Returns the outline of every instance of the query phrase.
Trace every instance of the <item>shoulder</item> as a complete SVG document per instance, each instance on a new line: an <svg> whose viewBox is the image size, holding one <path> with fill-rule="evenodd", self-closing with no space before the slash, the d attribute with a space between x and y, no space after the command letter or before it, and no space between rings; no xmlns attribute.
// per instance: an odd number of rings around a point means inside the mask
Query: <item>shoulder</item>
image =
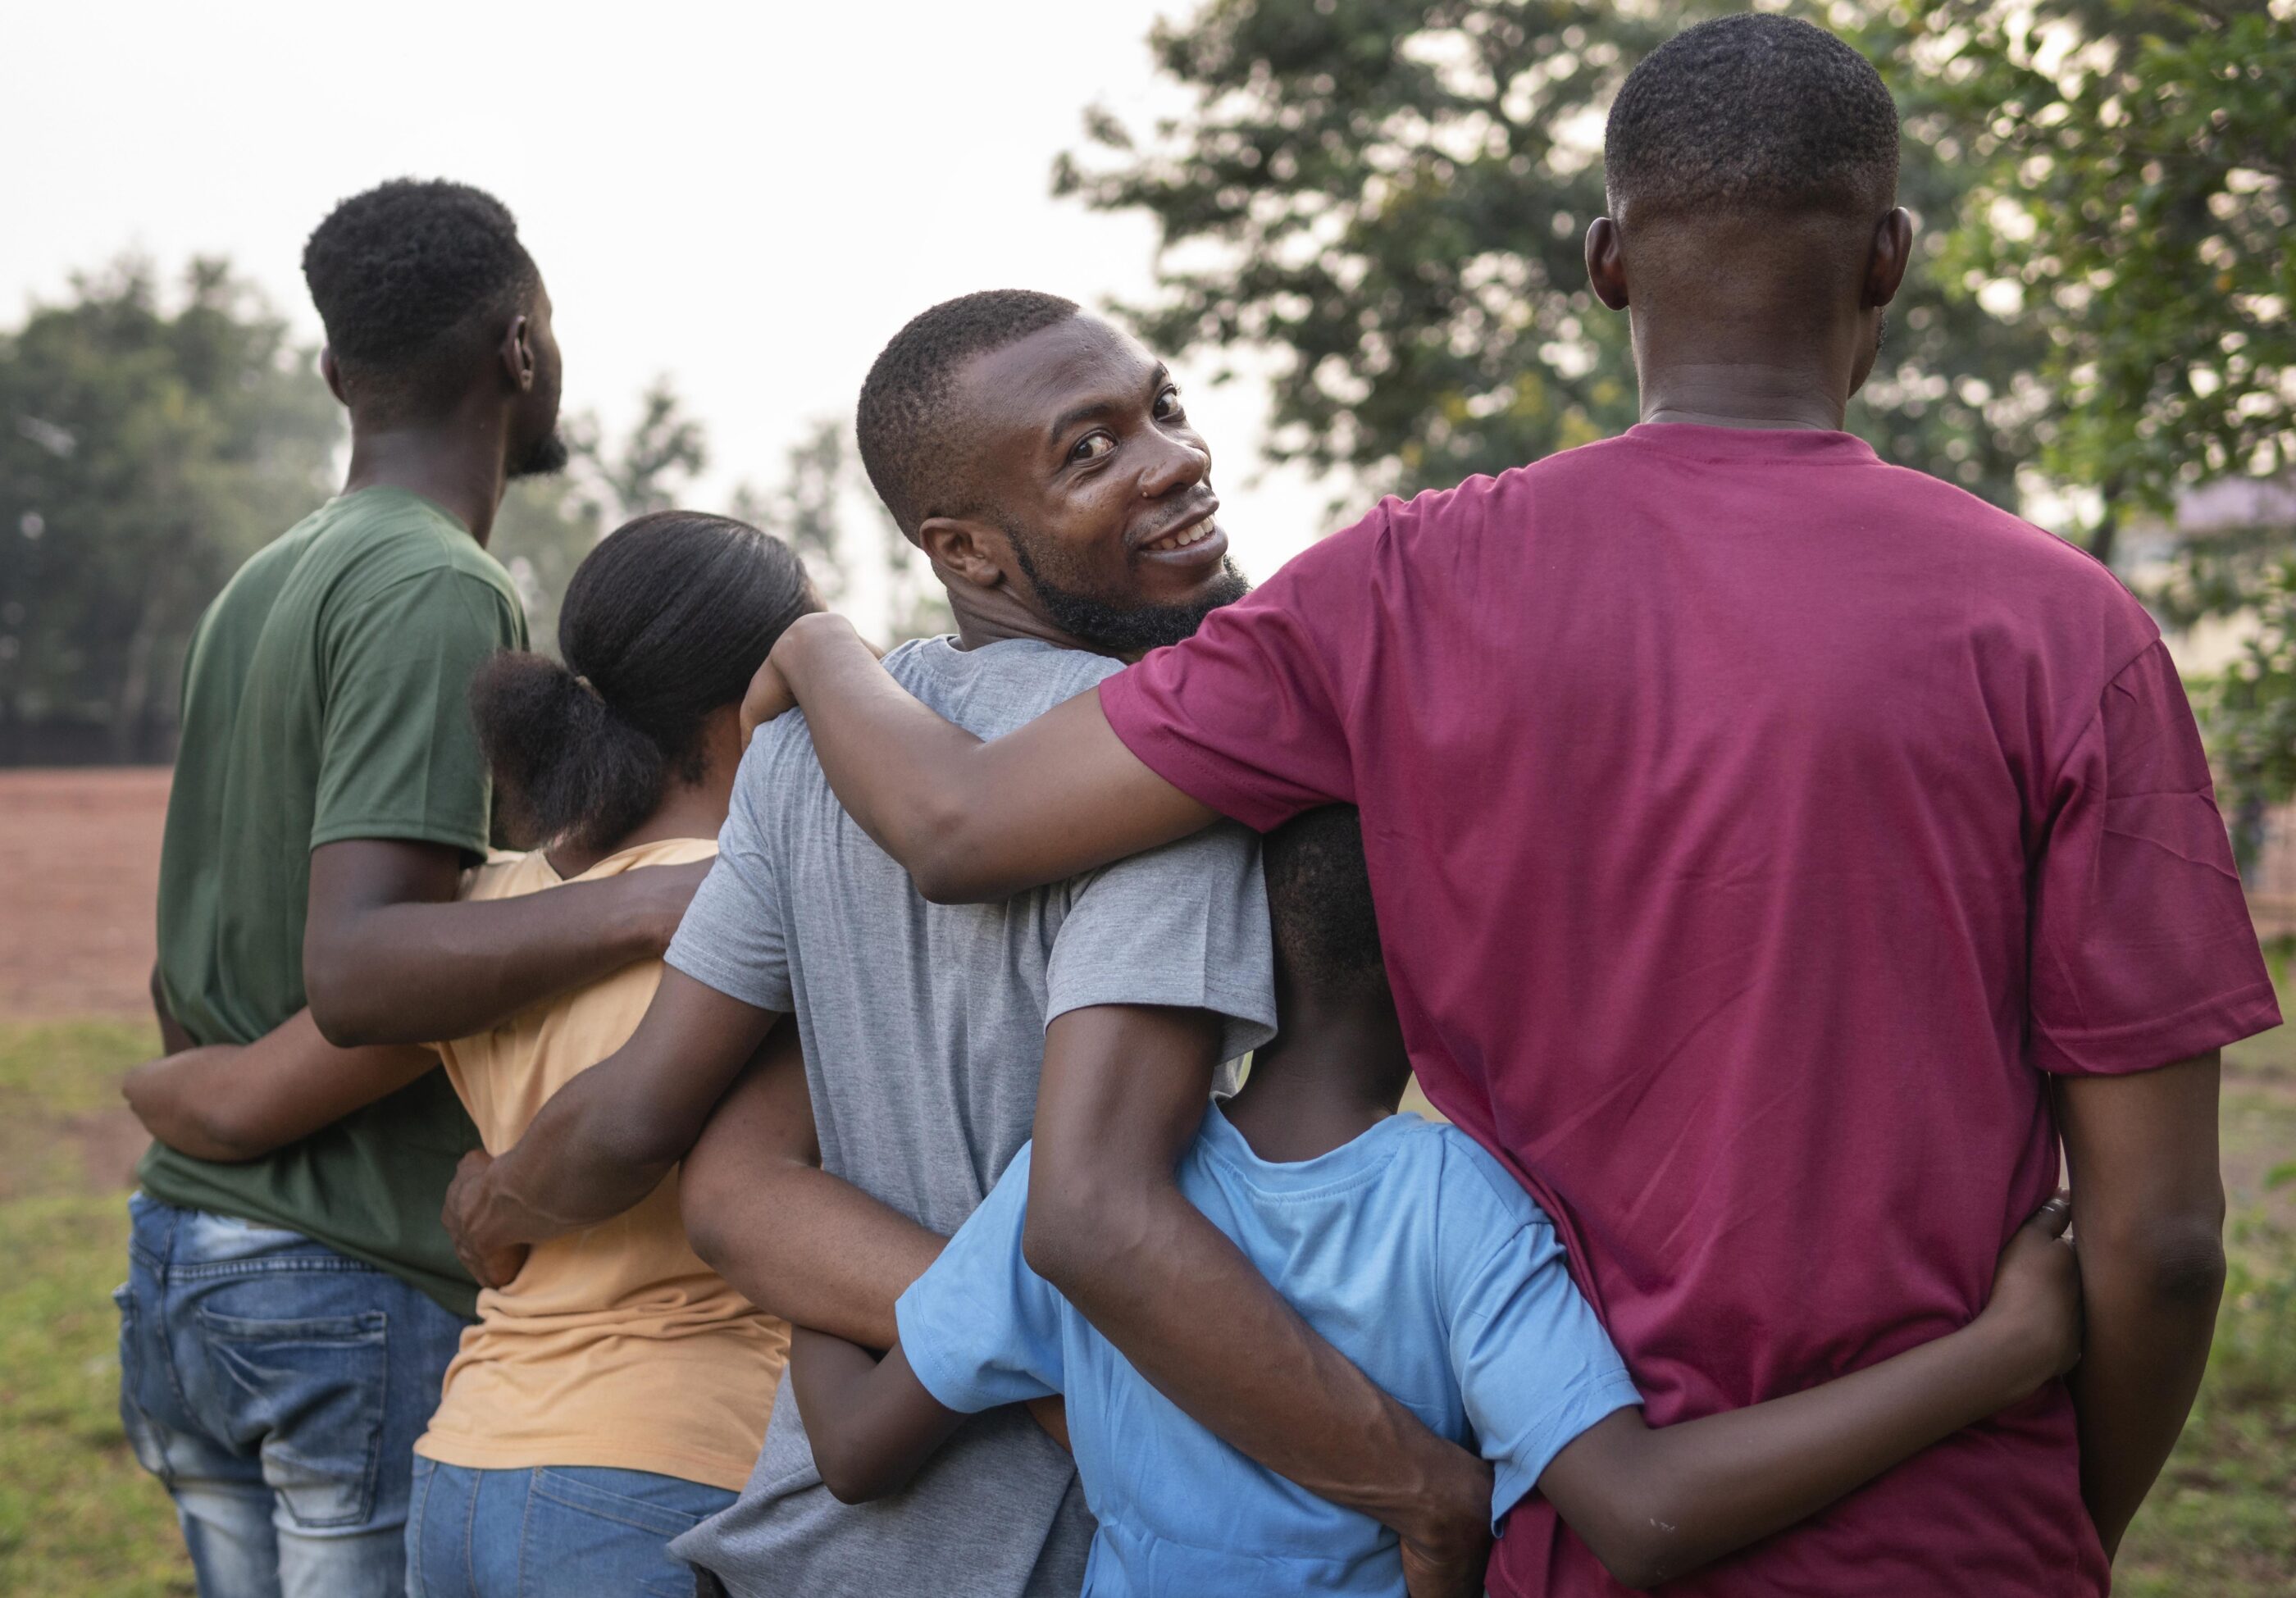
<svg viewBox="0 0 2296 1598"><path fill-rule="evenodd" d="M939 714L985 740L1003 735L1121 670L1122 662L1082 650L1062 648L1033 639L1005 640L969 650L956 648L954 639L940 636L906 643L885 656L885 668L903 687Z"/></svg>
<svg viewBox="0 0 2296 1598"><path fill-rule="evenodd" d="M516 588L504 567L450 515L418 496L389 489L366 489L335 501L321 512L326 523L319 531L320 540L340 551L342 561L357 568L366 587L381 588L409 581L429 581L455 586L467 582L515 604Z"/></svg>
<svg viewBox="0 0 2296 1598"><path fill-rule="evenodd" d="M1464 1214L1479 1230L1504 1228L1506 1233L1526 1227L1552 1230L1552 1223L1546 1212L1502 1163L1464 1132L1446 1123L1427 1123L1413 1142L1425 1146L1420 1156L1438 1169L1434 1184L1446 1216L1455 1221Z"/></svg>

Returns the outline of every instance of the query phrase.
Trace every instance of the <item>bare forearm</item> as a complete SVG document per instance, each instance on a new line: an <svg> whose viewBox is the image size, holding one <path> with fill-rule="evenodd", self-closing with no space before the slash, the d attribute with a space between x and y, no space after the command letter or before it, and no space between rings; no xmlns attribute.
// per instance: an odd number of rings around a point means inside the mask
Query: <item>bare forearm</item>
<svg viewBox="0 0 2296 1598"><path fill-rule="evenodd" d="M194 1158L222 1162L246 1160L265 1151L249 1145L232 1127L219 1124L215 1111L228 1104L228 1068L241 1052L236 1046L220 1045L168 1055L136 1067L123 1081L121 1091L130 1108L147 1132L165 1145Z"/></svg>
<svg viewBox="0 0 2296 1598"><path fill-rule="evenodd" d="M713 1181L705 1198L690 1181L682 1192L689 1232L700 1256L758 1308L869 1348L889 1348L898 1336L893 1307L899 1296L935 1259L947 1241L843 1180L809 1166L767 1167L742 1185Z"/></svg>
<svg viewBox="0 0 2296 1598"><path fill-rule="evenodd" d="M663 951L676 919L649 915L624 879L570 885L532 895L479 903L381 905L361 912L331 934L307 938L306 966L311 1007L328 1039L341 1045L427 1042L481 1032L523 1009Z"/></svg>
<svg viewBox="0 0 2296 1598"><path fill-rule="evenodd" d="M841 1502L859 1503L888 1496L902 1488L963 1419L933 1399L897 1348L879 1361L857 1345L822 1332L800 1328L791 1337L791 1381L824 1486Z"/></svg>
<svg viewBox="0 0 2296 1598"><path fill-rule="evenodd" d="M168 1056L140 1066L123 1082L123 1093L138 1119L160 1142L195 1157L223 1161L247 1160L317 1132L437 1068L438 1057L429 1050L397 1045L344 1050L327 1044L305 1010L249 1045L216 1045Z"/></svg>
<svg viewBox="0 0 2296 1598"><path fill-rule="evenodd" d="M1456 1534L1480 1521L1488 1511L1491 1479L1481 1461L1432 1432L1308 1326L1230 1241L1169 1184L1114 1207L1138 1217L1128 1228L1099 1227L1090 1249L1046 1251L1039 1270L1172 1402L1245 1455L1320 1496L1371 1515L1411 1537ZM1254 1350L1250 1361L1236 1360L1236 1348Z"/></svg>
<svg viewBox="0 0 2296 1598"><path fill-rule="evenodd" d="M1540 1479L1540 1489L1620 1578L1639 1587L1668 1580L1805 1519L1923 1448L2004 1407L2042 1374L2045 1362L1980 1324L1819 1387L1759 1405L1652 1430L1631 1413L1614 1416L1567 1447Z"/></svg>
<svg viewBox="0 0 2296 1598"><path fill-rule="evenodd" d="M694 1146L712 1115L780 1020L671 968L665 971L644 1017L620 1050L576 1077L543 1105L515 1145L492 1160L477 1178L450 1189L445 1221L464 1259L485 1282L484 1257L611 1218L645 1197Z"/></svg>
<svg viewBox="0 0 2296 1598"><path fill-rule="evenodd" d="M2071 1385L2079 1418L2083 1496L2107 1553L2113 1553L2181 1433L2208 1363L2225 1269L2221 1250L2198 1248L2177 1258L2131 1259L2083 1240L2087 1346Z"/></svg>
<svg viewBox="0 0 2296 1598"><path fill-rule="evenodd" d="M2225 1273L2221 1235L2225 1206L2218 1157L2219 1058L2214 1052L2131 1075L2057 1079L2056 1107L2072 1182L2074 1233L2080 1249L2088 1348L2071 1384L2079 1418L2083 1495L2107 1554L2112 1553L2179 1435L2205 1368Z"/></svg>

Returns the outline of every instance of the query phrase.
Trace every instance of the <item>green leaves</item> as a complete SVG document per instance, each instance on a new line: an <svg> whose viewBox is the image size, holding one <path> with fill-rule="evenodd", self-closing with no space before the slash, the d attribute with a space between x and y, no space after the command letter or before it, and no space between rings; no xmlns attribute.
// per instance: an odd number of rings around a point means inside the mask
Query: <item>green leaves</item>
<svg viewBox="0 0 2296 1598"><path fill-rule="evenodd" d="M242 558L326 496L343 426L308 351L292 348L283 324L219 261L196 260L171 295L145 264L130 260L76 282L69 302L35 307L19 330L0 336L0 721L103 732L102 742L55 746L70 754L160 755L176 701L176 672L195 617Z"/></svg>

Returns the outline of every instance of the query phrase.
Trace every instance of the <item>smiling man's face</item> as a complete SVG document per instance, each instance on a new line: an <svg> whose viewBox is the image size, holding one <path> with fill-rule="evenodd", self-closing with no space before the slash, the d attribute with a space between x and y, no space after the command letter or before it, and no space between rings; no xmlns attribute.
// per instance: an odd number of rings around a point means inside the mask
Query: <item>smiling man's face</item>
<svg viewBox="0 0 2296 1598"><path fill-rule="evenodd" d="M1077 315L973 361L959 381L959 402L973 410L981 450L972 480L980 512L1010 545L1016 567L1013 586L1065 632L1111 652L1134 654L1189 635L1210 611L1242 596L1248 586L1227 559L1227 539L1218 525L1209 448L1190 425L1169 373L1136 340L1095 317Z"/></svg>

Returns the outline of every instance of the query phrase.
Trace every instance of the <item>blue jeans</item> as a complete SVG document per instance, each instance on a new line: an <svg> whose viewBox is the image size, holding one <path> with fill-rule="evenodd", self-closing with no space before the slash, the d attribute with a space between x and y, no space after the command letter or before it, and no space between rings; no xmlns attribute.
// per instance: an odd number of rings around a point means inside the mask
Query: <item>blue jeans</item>
<svg viewBox="0 0 2296 1598"><path fill-rule="evenodd" d="M406 1532L407 1598L571 1598L583 1594L619 1598L689 1598L713 1589L693 1567L668 1553L667 1543L734 1503L736 1494L720 1488L655 1473L598 1467L472 1470L418 1457L414 1462L414 1498Z"/></svg>
<svg viewBox="0 0 2296 1598"><path fill-rule="evenodd" d="M137 1458L172 1494L202 1598L398 1598L405 1591L404 1552L414 1442L426 1426L465 1323L398 1278L292 1232L161 1203L138 1192L131 1200L130 1278L115 1296L121 1315L121 1419Z"/></svg>

